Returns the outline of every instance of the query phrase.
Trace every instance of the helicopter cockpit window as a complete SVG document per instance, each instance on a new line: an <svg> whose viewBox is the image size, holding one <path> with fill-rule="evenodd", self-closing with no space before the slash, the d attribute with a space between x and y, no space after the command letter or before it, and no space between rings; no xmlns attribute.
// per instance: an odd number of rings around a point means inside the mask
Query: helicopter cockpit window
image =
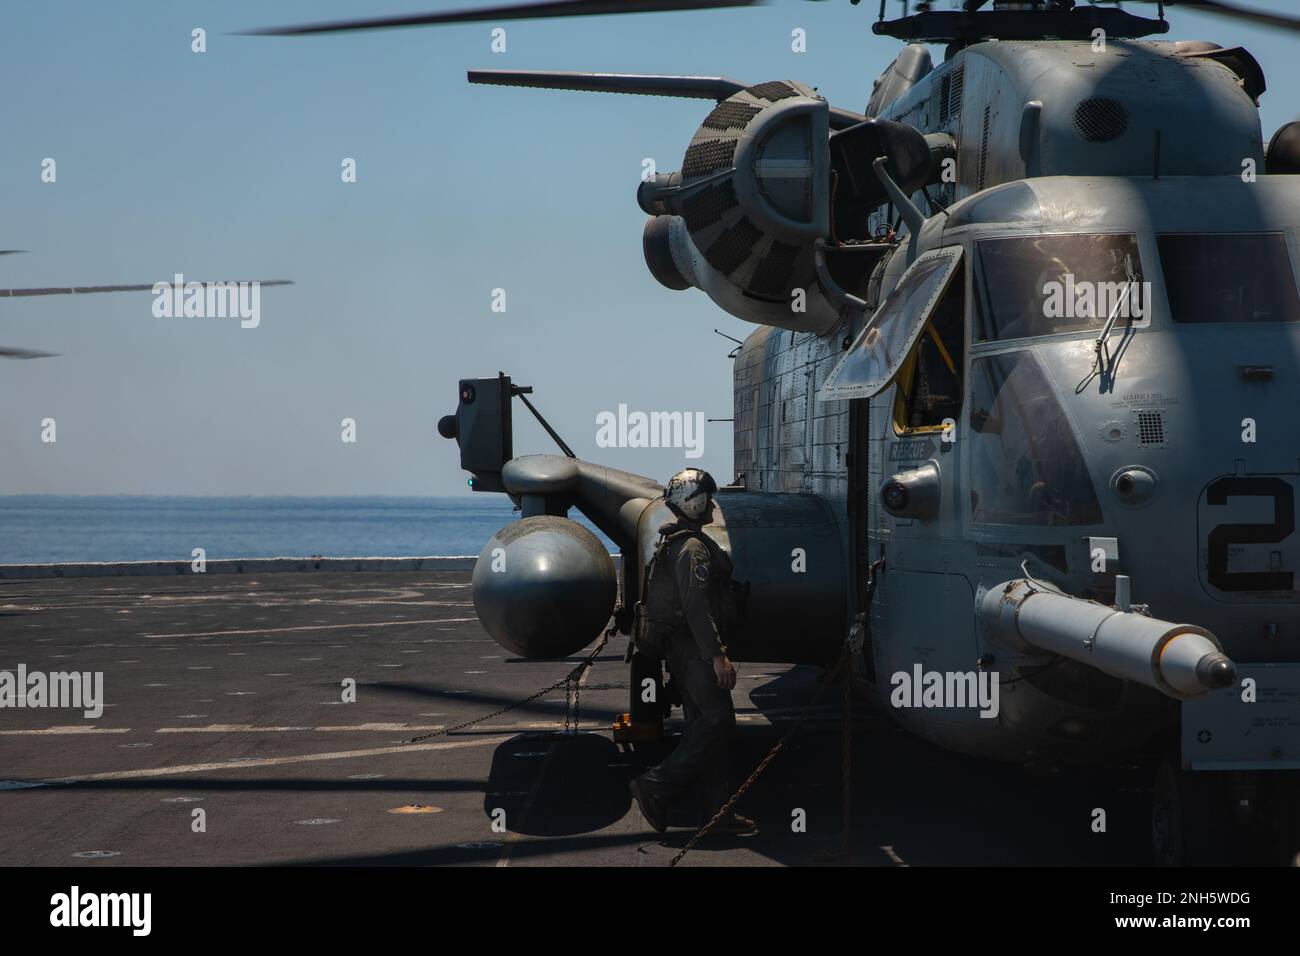
<svg viewBox="0 0 1300 956"><path fill-rule="evenodd" d="M1121 319L1141 318L1148 307L1143 295L1141 263L1135 234L1075 234L988 239L978 242L975 341L991 341L1102 328L1113 309L1119 308Z"/></svg>
<svg viewBox="0 0 1300 956"><path fill-rule="evenodd" d="M895 428L899 432L942 428L946 419L957 422L962 406L964 347L965 284L959 280L950 284L935 308L918 342L898 375L898 390L895 408Z"/></svg>
<svg viewBox="0 0 1300 956"><path fill-rule="evenodd" d="M1099 524L1104 518L1079 446L1049 381L1029 351L1014 351L972 361L971 430L971 517L974 523L1050 526Z"/></svg>
<svg viewBox="0 0 1300 956"><path fill-rule="evenodd" d="M1300 304L1285 235L1280 233L1252 234L1166 234L1156 237L1173 320L1182 323L1300 322Z"/></svg>
<svg viewBox="0 0 1300 956"><path fill-rule="evenodd" d="M961 247L947 247L924 253L912 264L831 373L823 387L820 397L828 400L872 397L890 385L899 373L963 259Z"/></svg>

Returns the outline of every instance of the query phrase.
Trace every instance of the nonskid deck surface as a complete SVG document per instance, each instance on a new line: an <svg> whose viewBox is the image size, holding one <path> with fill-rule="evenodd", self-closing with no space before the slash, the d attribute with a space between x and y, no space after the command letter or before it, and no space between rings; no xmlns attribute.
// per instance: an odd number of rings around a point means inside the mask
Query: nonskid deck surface
<svg viewBox="0 0 1300 956"><path fill-rule="evenodd" d="M401 741L502 708L563 677L577 661L525 662L512 658L489 638L474 616L467 571L422 573L301 573L0 581L0 671L102 672L104 711L97 720L70 709L0 708L0 865L218 865L253 864L666 865L693 832L685 827L656 835L630 803L626 785L646 758L620 751L610 740L609 724L628 704L624 637L612 640L580 689L580 734L563 736L563 689L471 729L411 745ZM1048 777L947 753L901 732L885 717L861 711L854 722L852 862L865 865L1146 863L1147 794L1086 773ZM740 805L762 828L748 838L708 838L682 865L772 865L814 863L841 841L839 695L831 691L808 728L794 738ZM743 663L735 697L740 730L735 770L743 778L816 690L817 669ZM1091 832L1092 809L1108 810L1108 833ZM356 702L342 702L345 678L356 681Z"/></svg>

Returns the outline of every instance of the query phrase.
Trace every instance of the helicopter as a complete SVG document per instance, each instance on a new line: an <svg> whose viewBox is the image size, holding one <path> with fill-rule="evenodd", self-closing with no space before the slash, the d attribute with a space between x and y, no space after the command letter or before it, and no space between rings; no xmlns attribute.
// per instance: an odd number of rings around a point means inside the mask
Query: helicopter
<svg viewBox="0 0 1300 956"><path fill-rule="evenodd" d="M1300 539L1295 526L1300 434L1290 411L1300 396L1300 302L1295 279L1300 219L1300 122L1285 123L1265 144L1258 111L1265 71L1247 50L1205 41L1167 40L1166 1L1149 17L1075 0L964 0L952 11L925 5L889 20L883 1L872 31L904 42L861 113L835 106L802 81L542 71L470 71L470 83L712 99L677 172L648 174L637 188L647 269L670 291L700 290L726 313L757 325L733 361L735 479L720 489L708 533L729 555L748 592L745 624L727 640L733 660L830 666L848 644L856 679L875 703L915 735L962 753L1035 766L1140 764L1152 770L1152 851L1158 864L1225 862L1249 845L1289 860L1300 847ZM473 599L485 630L522 658L561 658L591 644L611 619L624 634L667 511L660 481L577 459L507 374L460 381L458 410L440 421L476 491L507 493L523 515L487 542L473 575ZM468 11L257 30L286 35L474 21L750 5L747 0L606 3L568 0ZM614 736L630 743L655 737L662 725L660 664L632 652L629 712ZM518 396L559 444L563 455L513 455L510 408ZM1300 18L1207 1L1179 5L1296 32ZM619 569L594 535L567 516L575 507L621 549ZM991 683L997 707L972 706L973 690Z"/></svg>

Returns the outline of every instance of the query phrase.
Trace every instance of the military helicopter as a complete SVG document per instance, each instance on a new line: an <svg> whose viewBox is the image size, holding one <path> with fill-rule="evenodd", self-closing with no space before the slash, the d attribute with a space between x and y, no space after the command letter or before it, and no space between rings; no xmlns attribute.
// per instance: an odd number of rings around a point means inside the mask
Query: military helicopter
<svg viewBox="0 0 1300 956"><path fill-rule="evenodd" d="M1143 763L1153 767L1152 844L1158 863L1221 862L1258 834L1287 860L1300 846L1300 538L1294 523L1300 472L1300 303L1295 280L1300 218L1300 122L1282 126L1265 147L1258 110L1265 73L1244 48L1166 39L1165 2L1149 17L1071 0L964 0L956 10L920 9L888 20L883 2L873 31L907 44L880 77L862 114L835 107L801 81L743 83L723 77L473 70L469 82L714 99L678 170L640 183L646 266L670 290L700 289L725 312L758 325L734 357L734 482L720 490L711 533L749 587L746 626L729 640L736 660L829 665L851 637L856 674L876 703L912 732L956 751L1030 765ZM632 606L666 512L658 481L562 455L513 456L510 405L528 392L503 375L460 381L459 408L438 427L457 442L474 490L508 493L524 516L489 540L472 578L478 616L499 644L526 658L562 657L588 645L616 610ZM568 2L258 31L289 34L498 19L748 5L736 2ZM626 740L655 732L663 711L639 693L660 667L634 654ZM1202 1L1181 5L1296 31L1300 18ZM995 715L954 701L952 693L991 677L1001 698ZM575 506L622 549L621 579L597 538L566 516ZM912 677L925 693L898 693ZM937 66L925 44L945 45Z"/></svg>

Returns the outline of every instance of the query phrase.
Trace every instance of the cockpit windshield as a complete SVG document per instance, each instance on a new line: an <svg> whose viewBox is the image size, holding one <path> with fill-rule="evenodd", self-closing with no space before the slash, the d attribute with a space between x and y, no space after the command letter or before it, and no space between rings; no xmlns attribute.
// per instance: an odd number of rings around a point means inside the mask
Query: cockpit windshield
<svg viewBox="0 0 1300 956"><path fill-rule="evenodd" d="M1136 236L1132 234L1074 234L998 238L978 241L975 273L977 281L975 341L992 341L1101 328L1114 310L1122 320L1143 319L1149 312Z"/></svg>
<svg viewBox="0 0 1300 956"><path fill-rule="evenodd" d="M1300 304L1285 235L1279 233L1233 234L1161 234L1157 240L1173 321L1183 323L1300 322Z"/></svg>
<svg viewBox="0 0 1300 956"><path fill-rule="evenodd" d="M1104 517L1073 429L1042 369L1028 349L982 357L972 362L971 425L972 431L970 489L972 520L976 523L1055 526L1100 524Z"/></svg>

